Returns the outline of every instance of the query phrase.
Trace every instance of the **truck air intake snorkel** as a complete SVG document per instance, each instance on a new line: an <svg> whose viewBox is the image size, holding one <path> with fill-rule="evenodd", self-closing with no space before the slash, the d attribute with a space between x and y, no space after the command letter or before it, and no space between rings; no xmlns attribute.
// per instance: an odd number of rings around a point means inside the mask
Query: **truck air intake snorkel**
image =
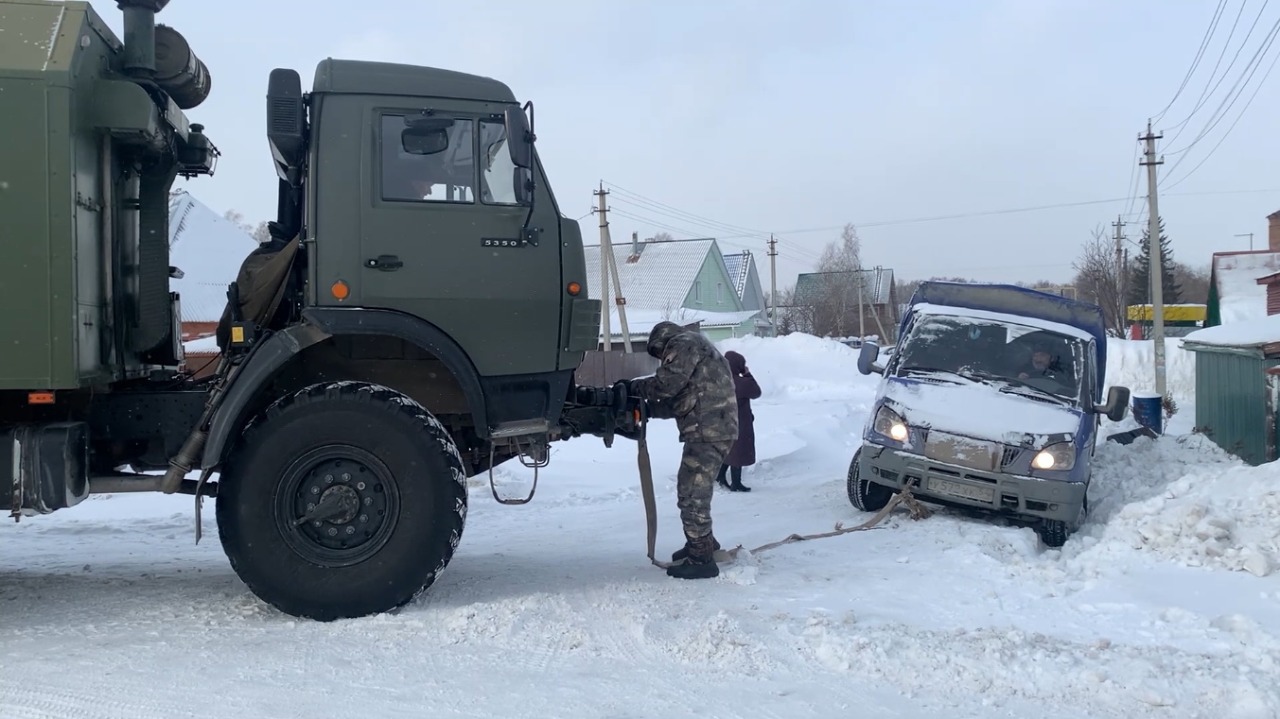
<svg viewBox="0 0 1280 719"><path fill-rule="evenodd" d="M167 5L169 0L116 0L123 13L124 25L124 68L131 77L142 84L152 84L167 93L181 110L187 110L198 106L210 95L211 77L205 64L195 55L184 37L173 28L155 23L155 16Z"/></svg>

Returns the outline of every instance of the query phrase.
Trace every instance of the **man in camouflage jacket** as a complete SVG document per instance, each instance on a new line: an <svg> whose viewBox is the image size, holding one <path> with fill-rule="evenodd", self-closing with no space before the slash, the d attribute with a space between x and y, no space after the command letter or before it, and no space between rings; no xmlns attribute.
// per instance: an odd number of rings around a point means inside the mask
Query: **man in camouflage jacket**
<svg viewBox="0 0 1280 719"><path fill-rule="evenodd" d="M628 381L630 394L648 402L654 417L676 419L683 455L677 478L678 505L686 539L686 547L672 555L673 565L666 573L677 578L711 578L720 574L712 553L721 547L713 535L710 508L714 482L722 463L738 436L738 413L733 378L727 361L710 340L697 331L688 330L666 320L653 327L648 340L647 352L662 362L653 376Z"/></svg>

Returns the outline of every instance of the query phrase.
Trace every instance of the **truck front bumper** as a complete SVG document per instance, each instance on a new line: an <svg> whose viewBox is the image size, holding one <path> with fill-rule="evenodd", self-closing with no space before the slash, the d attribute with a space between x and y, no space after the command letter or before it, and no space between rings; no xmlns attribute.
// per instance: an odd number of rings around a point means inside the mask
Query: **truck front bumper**
<svg viewBox="0 0 1280 719"><path fill-rule="evenodd" d="M900 490L904 483L910 483L913 495L948 504L982 509L1005 514L1073 523L1079 517L1086 495L1086 483L1046 479L977 470L935 461L922 456L865 442L860 455L860 477L876 484Z"/></svg>

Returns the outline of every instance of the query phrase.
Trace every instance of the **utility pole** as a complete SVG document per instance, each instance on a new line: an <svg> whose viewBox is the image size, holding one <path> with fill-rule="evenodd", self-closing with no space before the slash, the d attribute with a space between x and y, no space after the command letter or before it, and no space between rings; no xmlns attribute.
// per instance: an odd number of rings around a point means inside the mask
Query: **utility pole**
<svg viewBox="0 0 1280 719"><path fill-rule="evenodd" d="M1126 291L1127 279L1127 264L1123 244L1125 237L1123 233L1124 222L1119 214L1116 222L1112 223L1115 230L1113 238L1115 242L1115 261L1116 265L1115 290L1117 294L1115 309L1119 314L1117 318L1117 325L1123 336L1127 321L1127 314L1128 300Z"/></svg>
<svg viewBox="0 0 1280 719"><path fill-rule="evenodd" d="M1139 163L1147 168L1148 182L1148 226L1149 244L1148 253L1150 260L1149 271L1151 286L1152 320L1152 337L1154 342L1155 376L1155 390L1163 401L1166 395L1163 288L1162 248L1160 235L1157 190L1157 165L1163 164L1163 160L1155 157L1155 140L1163 138L1162 134L1156 135L1152 133L1149 120L1146 133L1138 138L1145 143L1144 159Z"/></svg>
<svg viewBox="0 0 1280 719"><path fill-rule="evenodd" d="M614 257L607 214L606 197L609 193L603 187L602 181L598 190L593 192L597 199L596 211L600 217L599 225L601 252L601 299L603 307L601 322L602 341L604 351L612 351L610 312L607 305L607 298L610 293L610 276L612 280L614 295L614 303L618 311L624 346L624 354L632 352L629 330L624 308L625 298L623 297Z"/></svg>
<svg viewBox="0 0 1280 719"><path fill-rule="evenodd" d="M865 331L864 290L864 270L860 265L854 270L856 274L857 308L858 306L859 347L860 347L866 335Z"/></svg>
<svg viewBox="0 0 1280 719"><path fill-rule="evenodd" d="M609 258L612 253L608 235L606 197L608 193L604 189L601 181L599 191L593 191L593 195L597 198L597 206L596 211L599 216L601 287L601 300L604 307L601 319L602 350L606 351L612 351L610 317L610 312L605 299L609 293Z"/></svg>
<svg viewBox="0 0 1280 719"><path fill-rule="evenodd" d="M776 248L777 242L772 233L767 245L769 249L767 254L770 258L770 268L771 280L770 309L771 331L772 336L776 337L778 329L777 320L777 306L776 263L777 252Z"/></svg>

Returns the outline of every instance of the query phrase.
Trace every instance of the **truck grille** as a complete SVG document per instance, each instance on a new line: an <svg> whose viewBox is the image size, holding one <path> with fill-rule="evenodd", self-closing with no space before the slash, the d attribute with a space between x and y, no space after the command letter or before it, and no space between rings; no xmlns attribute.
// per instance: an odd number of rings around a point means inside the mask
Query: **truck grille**
<svg viewBox="0 0 1280 719"><path fill-rule="evenodd" d="M1001 447L992 442L985 442L942 432L930 431L925 441L924 452L926 457L935 461L982 471L998 471L1002 457Z"/></svg>

